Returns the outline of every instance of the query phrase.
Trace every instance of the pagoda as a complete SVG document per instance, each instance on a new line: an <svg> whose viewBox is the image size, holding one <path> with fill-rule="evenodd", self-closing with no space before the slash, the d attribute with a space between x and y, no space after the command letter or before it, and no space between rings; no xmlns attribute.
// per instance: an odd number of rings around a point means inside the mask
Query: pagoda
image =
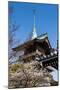
<svg viewBox="0 0 60 90"><path fill-rule="evenodd" d="M35 18L35 13L34 16L34 22L32 34L31 39L24 43L12 49L17 52L21 51L25 52L24 53L21 57L24 62L30 62L32 60L37 60L43 63L44 67L48 66L52 64L53 64L52 67L53 65L56 69L58 66L58 61L57 56L58 58L57 54L57 50L54 49L54 51L52 48L48 38L48 34L47 33L41 34L43 35L38 36L36 32ZM53 58L54 57L56 58Z"/></svg>

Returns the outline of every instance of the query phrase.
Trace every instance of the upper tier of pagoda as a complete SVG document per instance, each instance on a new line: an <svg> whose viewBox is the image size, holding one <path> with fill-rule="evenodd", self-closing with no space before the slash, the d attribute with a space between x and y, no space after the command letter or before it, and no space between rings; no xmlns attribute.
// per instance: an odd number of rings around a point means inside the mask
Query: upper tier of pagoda
<svg viewBox="0 0 60 90"><path fill-rule="evenodd" d="M15 51L18 51L27 49L28 47L32 47L31 48L35 46L38 47L38 46L42 48L47 52L49 52L49 51L51 47L48 37L47 33L44 34L37 37L32 40L30 40L12 49Z"/></svg>
<svg viewBox="0 0 60 90"><path fill-rule="evenodd" d="M27 50L29 54L30 53L33 51L37 51L35 50L38 49L42 51L46 54L49 54L50 52L51 47L48 37L47 33L43 34L39 36L37 36L36 27L35 13L35 9L34 12L34 21L33 28L32 35L30 39L31 40L29 40L21 45L18 46L12 49L15 51L20 51L23 50L26 54Z"/></svg>

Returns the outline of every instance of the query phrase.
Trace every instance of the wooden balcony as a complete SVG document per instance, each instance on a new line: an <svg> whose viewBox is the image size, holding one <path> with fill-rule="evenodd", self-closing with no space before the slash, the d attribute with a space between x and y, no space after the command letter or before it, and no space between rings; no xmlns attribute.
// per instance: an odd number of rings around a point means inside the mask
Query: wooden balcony
<svg viewBox="0 0 60 90"><path fill-rule="evenodd" d="M41 51L40 53L37 49L35 52L32 52L26 55L24 55L20 58L24 59L37 55L41 55Z"/></svg>

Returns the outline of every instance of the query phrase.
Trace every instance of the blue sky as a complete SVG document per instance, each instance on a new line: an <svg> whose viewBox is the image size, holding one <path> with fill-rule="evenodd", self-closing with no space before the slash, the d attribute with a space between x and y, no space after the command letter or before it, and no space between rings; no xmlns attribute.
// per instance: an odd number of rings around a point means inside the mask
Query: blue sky
<svg viewBox="0 0 60 90"><path fill-rule="evenodd" d="M47 32L48 33L48 37L52 47L55 48L57 47L57 40L58 26L58 5L56 4L45 4L37 3L39 4L33 3L29 3L15 2L9 2L9 7L13 7L13 12L10 16L11 20L11 22L14 22L18 25L20 25L20 27L18 31L17 31L15 35L17 35L15 37L18 41L19 39L21 44L22 43L28 39L31 34L33 28L34 20L33 9L37 10L36 11L35 15L36 19L36 29L38 36Z"/></svg>

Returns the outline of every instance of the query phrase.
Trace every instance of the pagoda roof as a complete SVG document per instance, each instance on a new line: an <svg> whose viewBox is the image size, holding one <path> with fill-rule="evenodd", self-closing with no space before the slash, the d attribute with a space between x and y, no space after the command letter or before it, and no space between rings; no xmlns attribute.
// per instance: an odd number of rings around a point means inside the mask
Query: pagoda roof
<svg viewBox="0 0 60 90"><path fill-rule="evenodd" d="M41 39L40 40L47 38L45 37L49 37L48 36L47 33L43 34L37 37L37 39Z"/></svg>
<svg viewBox="0 0 60 90"><path fill-rule="evenodd" d="M39 42L43 42L47 37L48 39L48 36L46 32L45 34L43 34L39 36L34 39L28 41L14 48L11 48L15 51L19 51L25 48L27 48L27 46L32 45L35 41Z"/></svg>

